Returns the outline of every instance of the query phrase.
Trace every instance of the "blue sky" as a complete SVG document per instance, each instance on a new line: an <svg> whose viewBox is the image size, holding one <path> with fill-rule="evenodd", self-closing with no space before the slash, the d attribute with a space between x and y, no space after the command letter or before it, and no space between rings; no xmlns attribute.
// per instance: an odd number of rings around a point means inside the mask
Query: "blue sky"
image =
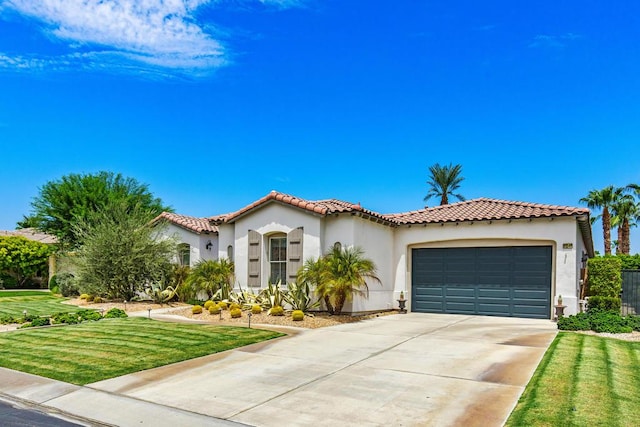
<svg viewBox="0 0 640 427"><path fill-rule="evenodd" d="M465 178L460 192L468 198L487 197L574 206L591 189L640 181L636 152L640 139L640 3L589 1L424 1L366 2L345 0L164 0L48 0L0 0L0 229L14 229L42 184L66 174L110 170L138 179L181 214L206 216L235 210L274 189L310 199L341 198L384 213L423 208L428 166L437 162L462 164ZM602 250L600 224L594 227L597 248Z"/></svg>

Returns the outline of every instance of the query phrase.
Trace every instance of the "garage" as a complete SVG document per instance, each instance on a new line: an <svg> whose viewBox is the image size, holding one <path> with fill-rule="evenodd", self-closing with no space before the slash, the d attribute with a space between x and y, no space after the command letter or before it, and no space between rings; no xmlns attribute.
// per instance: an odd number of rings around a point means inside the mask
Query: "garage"
<svg viewBox="0 0 640 427"><path fill-rule="evenodd" d="M510 246L498 247L412 248L412 287L411 310L416 312L466 314L534 318L549 319L551 314L552 250L551 246Z"/></svg>

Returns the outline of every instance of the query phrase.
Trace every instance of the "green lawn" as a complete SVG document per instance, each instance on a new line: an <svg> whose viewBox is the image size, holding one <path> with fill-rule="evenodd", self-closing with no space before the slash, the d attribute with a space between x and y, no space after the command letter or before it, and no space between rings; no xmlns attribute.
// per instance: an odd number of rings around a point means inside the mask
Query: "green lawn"
<svg viewBox="0 0 640 427"><path fill-rule="evenodd" d="M0 316L5 315L9 315L15 317L21 317L25 309L30 314L41 316L50 315L61 312L74 312L83 309L72 305L61 303L66 299L58 297L47 292L33 291L0 291Z"/></svg>
<svg viewBox="0 0 640 427"><path fill-rule="evenodd" d="M639 425L640 421L640 342L630 342L575 333L560 332L549 348L507 422L507 426L621 426Z"/></svg>
<svg viewBox="0 0 640 427"><path fill-rule="evenodd" d="M240 327L170 323L140 318L106 319L96 322L86 322L78 325L30 330L26 329L0 334L0 366L80 385L94 382L227 350L285 335L276 332Z"/></svg>

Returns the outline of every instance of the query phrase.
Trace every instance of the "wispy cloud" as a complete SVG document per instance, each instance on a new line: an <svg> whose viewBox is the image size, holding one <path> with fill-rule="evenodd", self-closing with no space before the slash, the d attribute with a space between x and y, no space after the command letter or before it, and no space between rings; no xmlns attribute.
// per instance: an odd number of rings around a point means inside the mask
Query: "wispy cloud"
<svg viewBox="0 0 640 427"><path fill-rule="evenodd" d="M181 72L189 74L207 73L230 62L228 49L218 38L221 33L212 22L199 22L197 11L205 6L221 3L217 0L47 0L42 1L24 0L0 0L0 17L11 11L38 23L40 29L54 41L64 43L70 51L62 56L26 54L16 56L0 53L0 67L8 68L44 70L76 67L83 68L104 68L125 70L134 67L151 70L163 69L162 73ZM299 6L299 2L295 0L253 0L279 8Z"/></svg>
<svg viewBox="0 0 640 427"><path fill-rule="evenodd" d="M569 43L582 37L581 36L573 33L566 33L561 35L550 35L542 34L536 35L533 39L529 44L528 47L533 48L563 48Z"/></svg>

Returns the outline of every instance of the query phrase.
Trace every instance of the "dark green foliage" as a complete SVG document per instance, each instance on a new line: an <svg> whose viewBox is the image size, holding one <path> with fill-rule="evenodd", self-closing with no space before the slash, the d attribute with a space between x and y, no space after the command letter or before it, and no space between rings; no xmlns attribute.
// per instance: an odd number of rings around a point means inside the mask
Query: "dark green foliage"
<svg viewBox="0 0 640 427"><path fill-rule="evenodd" d="M0 324L9 324L20 323L17 318L14 317L14 316L3 314L4 315L0 315Z"/></svg>
<svg viewBox="0 0 640 427"><path fill-rule="evenodd" d="M619 333L628 333L634 330L640 331L640 316L629 316L623 317L618 312L606 311L592 310L587 313L580 313L558 319L558 329L563 330L577 331L584 330L592 330L596 332Z"/></svg>
<svg viewBox="0 0 640 427"><path fill-rule="evenodd" d="M600 257L588 259L588 263L589 279L588 277L589 294L592 296L599 296L618 297L621 291L622 280L621 275L621 268L622 262L616 257Z"/></svg>
<svg viewBox="0 0 640 427"><path fill-rule="evenodd" d="M48 276L48 259L53 250L51 247L40 242L29 240L21 236L0 236L0 274L3 278L3 287L9 287L13 282L17 288L34 287L40 287L43 279L41 278Z"/></svg>
<svg viewBox="0 0 640 427"><path fill-rule="evenodd" d="M57 275L53 275L49 281L49 286L48 286L50 291L55 294L59 294L60 293L60 289L57 283Z"/></svg>
<svg viewBox="0 0 640 427"><path fill-rule="evenodd" d="M619 313L609 312L597 312L589 315L591 327L595 332L618 333L627 333L632 332L633 328L632 326L626 317L622 317Z"/></svg>
<svg viewBox="0 0 640 427"><path fill-rule="evenodd" d="M102 317L100 313L94 310L81 310L76 313L82 320L83 321L96 321L101 319Z"/></svg>
<svg viewBox="0 0 640 427"><path fill-rule="evenodd" d="M440 205L445 205L449 203L449 197L452 196L463 202L466 199L460 194L454 192L459 189L461 182L465 179L462 175L462 166L458 164L441 165L437 163L429 167L429 179L427 182L429 190L423 201L427 201L432 197L436 196L440 198Z"/></svg>
<svg viewBox="0 0 640 427"><path fill-rule="evenodd" d="M82 318L75 313L57 313L52 316L51 319L52 324L77 324L81 322Z"/></svg>
<svg viewBox="0 0 640 427"><path fill-rule="evenodd" d="M115 308L110 309L104 316L104 318L127 318L128 316L125 311L114 307Z"/></svg>
<svg viewBox="0 0 640 427"><path fill-rule="evenodd" d="M72 274L68 273L61 273L56 276L56 282L59 288L61 294L66 297L75 296L79 295L79 287L76 278Z"/></svg>
<svg viewBox="0 0 640 427"><path fill-rule="evenodd" d="M24 325L21 327L27 327L26 325L30 325L28 327L35 327L46 326L50 325L50 321L49 318L39 317Z"/></svg>
<svg viewBox="0 0 640 427"><path fill-rule="evenodd" d="M588 298L588 305L587 309L589 312L594 311L610 311L614 312L619 313L621 309L621 300L619 297L603 296L599 296L595 295Z"/></svg>
<svg viewBox="0 0 640 427"><path fill-rule="evenodd" d="M619 255L615 256L621 261L621 268L624 270L640 270L640 254L633 255Z"/></svg>
<svg viewBox="0 0 640 427"><path fill-rule="evenodd" d="M577 313L579 314L559 318L557 324L559 330L579 331L582 330L590 330L591 328L589 317L586 313Z"/></svg>
<svg viewBox="0 0 640 427"><path fill-rule="evenodd" d="M171 211L169 207L163 205L161 200L153 196L149 191L147 185L143 184L132 178L126 178L121 175L103 171L96 174L69 174L56 181L49 181L39 189L39 193L32 202L32 214L24 219L24 223L35 226L41 230L56 235L66 247L77 247L82 240L74 226L78 220L86 222L92 225L101 219L95 213L108 211L109 206L119 203L124 203L128 208L132 209L136 206L149 211L153 217L158 215L163 211Z"/></svg>

